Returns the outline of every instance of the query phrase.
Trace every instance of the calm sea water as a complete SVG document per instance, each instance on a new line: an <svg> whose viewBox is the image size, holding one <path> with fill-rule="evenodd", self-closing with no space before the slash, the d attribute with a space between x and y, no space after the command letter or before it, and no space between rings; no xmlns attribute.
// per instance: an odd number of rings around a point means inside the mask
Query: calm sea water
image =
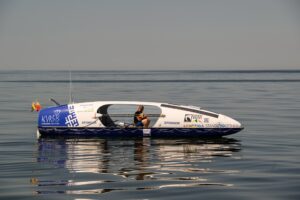
<svg viewBox="0 0 300 200"><path fill-rule="evenodd" d="M225 138L208 140L200 139L103 139L99 138L87 139L36 139L36 113L30 113L31 101L39 100L44 107L52 105L48 98L53 98L62 103L67 102L69 90L69 72L45 71L0 71L0 199L181 199L300 199L300 88L300 71L169 71L124 72L104 71L72 71L74 97L76 102L103 100L138 100L166 102L199 106L209 110L228 115L242 122L246 128L242 132Z"/></svg>

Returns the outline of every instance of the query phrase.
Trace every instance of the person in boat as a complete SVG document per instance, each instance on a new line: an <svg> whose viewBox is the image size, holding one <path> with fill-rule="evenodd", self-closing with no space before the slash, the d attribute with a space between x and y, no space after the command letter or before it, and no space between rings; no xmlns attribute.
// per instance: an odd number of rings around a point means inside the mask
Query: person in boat
<svg viewBox="0 0 300 200"><path fill-rule="evenodd" d="M148 128L150 123L150 119L145 115L143 111L144 111L144 107L143 105L139 105L137 108L137 111L135 112L134 119L134 123L136 127L139 127Z"/></svg>

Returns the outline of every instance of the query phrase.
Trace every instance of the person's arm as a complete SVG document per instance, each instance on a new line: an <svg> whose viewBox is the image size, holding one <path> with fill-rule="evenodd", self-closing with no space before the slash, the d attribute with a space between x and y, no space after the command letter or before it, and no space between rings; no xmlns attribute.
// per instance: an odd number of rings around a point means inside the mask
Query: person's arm
<svg viewBox="0 0 300 200"><path fill-rule="evenodd" d="M136 118L140 121L142 121L144 118L144 114L142 113L138 113L140 114L136 114Z"/></svg>
<svg viewBox="0 0 300 200"><path fill-rule="evenodd" d="M143 119L147 119L148 117L146 114L142 113L142 115Z"/></svg>

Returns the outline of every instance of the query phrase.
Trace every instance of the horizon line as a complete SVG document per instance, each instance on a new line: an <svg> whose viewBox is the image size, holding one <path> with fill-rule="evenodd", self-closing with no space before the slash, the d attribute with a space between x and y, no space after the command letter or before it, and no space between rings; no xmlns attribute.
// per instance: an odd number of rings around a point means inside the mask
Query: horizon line
<svg viewBox="0 0 300 200"><path fill-rule="evenodd" d="M210 72L300 72L300 69L292 69L294 68L288 69L278 69L274 68L276 69L149 69L100 69L85 69L87 70L81 69L0 69L0 71L48 71L52 71L71 72L69 71L77 72L75 71L82 72L95 72L99 71L108 72L118 72L116 71L123 72L130 72L137 71L144 72L142 71L149 72L159 72L178 71L187 71L191 72L195 71Z"/></svg>

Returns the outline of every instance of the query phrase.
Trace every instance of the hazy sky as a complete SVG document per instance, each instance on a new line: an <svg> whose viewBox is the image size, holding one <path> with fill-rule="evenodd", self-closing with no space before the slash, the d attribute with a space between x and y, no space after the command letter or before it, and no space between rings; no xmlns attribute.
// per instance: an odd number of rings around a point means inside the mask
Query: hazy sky
<svg viewBox="0 0 300 200"><path fill-rule="evenodd" d="M281 69L300 69L300 0L161 0L25 0L0 0L0 69L114 69L144 69L148 70L167 69Z"/></svg>

